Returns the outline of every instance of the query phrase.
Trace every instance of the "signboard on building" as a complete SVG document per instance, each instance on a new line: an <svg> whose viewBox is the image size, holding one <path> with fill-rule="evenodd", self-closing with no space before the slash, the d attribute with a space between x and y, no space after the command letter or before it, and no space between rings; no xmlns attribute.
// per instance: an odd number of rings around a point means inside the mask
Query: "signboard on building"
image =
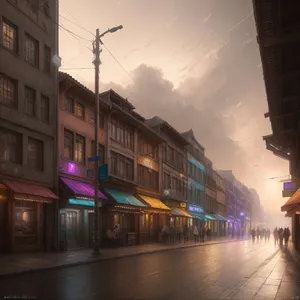
<svg viewBox="0 0 300 300"><path fill-rule="evenodd" d="M184 202L180 202L180 207L182 208L186 208L187 204Z"/></svg>
<svg viewBox="0 0 300 300"><path fill-rule="evenodd" d="M284 182L283 185L282 197L291 197L297 190L297 183L295 182L290 181L288 182Z"/></svg>
<svg viewBox="0 0 300 300"><path fill-rule="evenodd" d="M139 156L138 159L138 164L142 165L157 172L159 171L159 167L157 162L156 162L152 159L148 157L144 156Z"/></svg>
<svg viewBox="0 0 300 300"><path fill-rule="evenodd" d="M187 210L191 212L199 213L203 213L204 212L203 208L197 206L191 205L190 204L187 206Z"/></svg>

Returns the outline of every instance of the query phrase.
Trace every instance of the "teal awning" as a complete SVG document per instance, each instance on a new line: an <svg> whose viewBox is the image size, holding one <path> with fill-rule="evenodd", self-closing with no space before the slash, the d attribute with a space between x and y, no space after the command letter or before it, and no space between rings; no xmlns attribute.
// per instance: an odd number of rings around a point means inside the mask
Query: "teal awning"
<svg viewBox="0 0 300 300"><path fill-rule="evenodd" d="M205 167L197 161L193 159L189 159L190 164L191 163L198 168L205 172Z"/></svg>
<svg viewBox="0 0 300 300"><path fill-rule="evenodd" d="M190 213L193 217L202 221L205 221L205 218L193 213Z"/></svg>
<svg viewBox="0 0 300 300"><path fill-rule="evenodd" d="M81 199L70 198L69 200L68 198L68 203L72 205L88 206L93 207L95 206L93 200L89 200Z"/></svg>
<svg viewBox="0 0 300 300"><path fill-rule="evenodd" d="M219 214L214 214L215 217L220 221L227 221L227 219L221 215Z"/></svg>
<svg viewBox="0 0 300 300"><path fill-rule="evenodd" d="M192 185L197 189L201 191L204 191L204 186L202 186L199 184L193 181L190 181L191 186Z"/></svg>
<svg viewBox="0 0 300 300"><path fill-rule="evenodd" d="M205 214L205 218L209 219L210 220L216 220L216 218L209 214Z"/></svg>
<svg viewBox="0 0 300 300"><path fill-rule="evenodd" d="M118 204L134 206L141 207L146 207L146 205L132 195L128 193L122 192L116 190L110 189L105 189L105 193L106 191Z"/></svg>

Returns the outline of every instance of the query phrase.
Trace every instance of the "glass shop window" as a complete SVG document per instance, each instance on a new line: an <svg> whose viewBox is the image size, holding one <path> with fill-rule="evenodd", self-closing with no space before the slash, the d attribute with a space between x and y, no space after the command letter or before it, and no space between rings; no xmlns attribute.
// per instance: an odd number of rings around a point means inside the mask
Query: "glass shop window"
<svg viewBox="0 0 300 300"><path fill-rule="evenodd" d="M18 236L19 235L33 235L37 234L37 205L38 204L29 202L21 206L16 206L15 211L15 230Z"/></svg>

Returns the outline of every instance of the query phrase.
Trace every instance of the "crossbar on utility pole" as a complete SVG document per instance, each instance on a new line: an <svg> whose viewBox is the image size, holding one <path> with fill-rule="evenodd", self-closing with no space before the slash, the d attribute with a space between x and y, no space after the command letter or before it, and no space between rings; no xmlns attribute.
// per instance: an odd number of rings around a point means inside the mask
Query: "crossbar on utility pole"
<svg viewBox="0 0 300 300"><path fill-rule="evenodd" d="M100 38L99 29L96 30L96 35L94 47L95 61L94 59L95 71L95 103L96 107L95 112L95 156L97 156L99 151L98 135L99 125L99 116L100 112L99 97L99 81L100 57ZM99 182L98 177L98 173L99 161L96 161L95 163L94 186L95 191L94 206L94 237L93 254L98 256L100 247L99 244L99 205L98 186Z"/></svg>

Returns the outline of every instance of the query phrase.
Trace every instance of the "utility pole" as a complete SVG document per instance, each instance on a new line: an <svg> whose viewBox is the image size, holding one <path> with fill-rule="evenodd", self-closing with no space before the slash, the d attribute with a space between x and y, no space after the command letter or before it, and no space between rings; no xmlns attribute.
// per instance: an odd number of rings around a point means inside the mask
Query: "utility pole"
<svg viewBox="0 0 300 300"><path fill-rule="evenodd" d="M99 104L99 76L100 62L101 64L100 57L100 38L99 29L96 29L96 34L93 51L95 56L94 62L95 68L95 103L96 107L95 112L95 156L98 156L99 148L98 138L99 124L100 105ZM93 255L99 255L99 205L98 186L99 182L98 175L99 159L95 163L94 181L95 188L94 186L95 191L94 208L94 236Z"/></svg>

